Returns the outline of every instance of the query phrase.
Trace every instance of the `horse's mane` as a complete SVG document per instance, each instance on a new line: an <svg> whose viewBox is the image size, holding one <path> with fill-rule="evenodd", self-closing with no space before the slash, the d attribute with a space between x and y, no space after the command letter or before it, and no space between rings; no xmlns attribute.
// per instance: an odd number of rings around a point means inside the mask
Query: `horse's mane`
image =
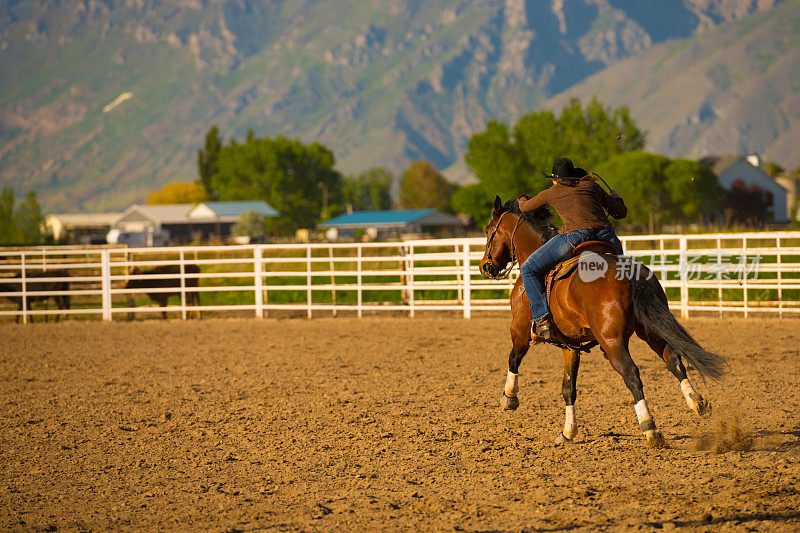
<svg viewBox="0 0 800 533"><path fill-rule="evenodd" d="M518 199L515 198L507 201L503 206L499 214L506 212L510 212L520 215L521 219L525 222L542 236L544 242L557 234L557 230L551 222L552 214L548 206L542 206L532 211L523 213L520 209Z"/></svg>

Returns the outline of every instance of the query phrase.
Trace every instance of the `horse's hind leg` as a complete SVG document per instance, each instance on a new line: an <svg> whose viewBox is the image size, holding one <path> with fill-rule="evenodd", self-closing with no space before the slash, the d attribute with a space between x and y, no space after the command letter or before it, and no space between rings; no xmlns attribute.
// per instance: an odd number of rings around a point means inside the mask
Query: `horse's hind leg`
<svg viewBox="0 0 800 533"><path fill-rule="evenodd" d="M564 366L564 371L562 383L562 392L565 402L565 422L563 431L555 440L556 445L571 442L577 433L577 426L574 407L577 392L577 377L580 360L580 352L564 348L563 350Z"/></svg>
<svg viewBox="0 0 800 533"><path fill-rule="evenodd" d="M56 302L59 310L66 310L70 309L70 295L61 295L56 298ZM58 322L62 313L56 314L56 315L55 321ZM68 314L63 312L65 321L68 318Z"/></svg>
<svg viewBox="0 0 800 533"><path fill-rule="evenodd" d="M628 350L627 342L621 338L611 340L601 339L600 343L611 365L621 376L633 396L635 406L635 410L640 427L644 434L650 447L658 448L666 446L663 436L657 429L644 397L643 388L638 368L633 361Z"/></svg>
<svg viewBox="0 0 800 533"><path fill-rule="evenodd" d="M679 381L682 392L689 409L702 418L707 418L711 416L711 404L702 397L699 393L695 391L687 375L685 366L683 364L680 355L676 353L667 345L665 341L656 335L647 333L640 325L636 330L637 335L649 345L653 351L662 357L668 369L676 378Z"/></svg>

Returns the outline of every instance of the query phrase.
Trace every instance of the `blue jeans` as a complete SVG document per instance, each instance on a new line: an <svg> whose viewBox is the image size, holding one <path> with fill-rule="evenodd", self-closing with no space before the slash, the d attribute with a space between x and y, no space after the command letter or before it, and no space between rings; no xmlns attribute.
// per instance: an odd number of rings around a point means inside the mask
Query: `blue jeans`
<svg viewBox="0 0 800 533"><path fill-rule="evenodd" d="M548 306L546 298L544 278L549 271L560 262L569 258L574 248L584 242L591 240L598 240L610 243L616 248L619 254L623 254L622 245L612 228L603 228L599 229L587 229L577 230L562 234L557 234L530 255L520 268L523 284L530 303L531 310L534 322L548 315Z"/></svg>

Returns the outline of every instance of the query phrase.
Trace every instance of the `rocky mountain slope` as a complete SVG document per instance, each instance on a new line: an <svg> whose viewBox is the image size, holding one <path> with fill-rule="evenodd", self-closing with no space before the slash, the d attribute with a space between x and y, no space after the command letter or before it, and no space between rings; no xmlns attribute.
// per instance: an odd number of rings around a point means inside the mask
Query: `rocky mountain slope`
<svg viewBox="0 0 800 533"><path fill-rule="evenodd" d="M7 0L0 3L0 181L21 193L33 187L47 210L67 211L121 208L165 183L196 178L196 153L209 126L216 124L226 138L242 138L250 128L259 136L280 134L326 144L336 153L340 170L354 173L378 164L400 172L413 160L425 157L442 169L460 162L467 139L491 117L512 121L551 97L591 76L669 40L698 40L721 24L747 22L754 14L774 12L778 0L689 0L652 3L635 0L587 0L532 2L521 0L376 0L372 1L274 0L74 0ZM648 128L648 118L637 108L636 118ZM652 63L644 72L649 78L660 66ZM783 58L784 49L761 52ZM743 80L728 79L730 92ZM779 42L792 49L795 38Z"/></svg>
<svg viewBox="0 0 800 533"><path fill-rule="evenodd" d="M641 54L619 62L588 78L578 85L547 101L545 105L558 109L574 96L583 99L596 95L602 102L613 106L628 105L642 128L648 130L648 150L670 155L697 158L711 154L740 153L758 153L791 169L800 165L800 66L800 1L792 0L767 13L754 16L736 23L724 25L698 36L656 45Z"/></svg>

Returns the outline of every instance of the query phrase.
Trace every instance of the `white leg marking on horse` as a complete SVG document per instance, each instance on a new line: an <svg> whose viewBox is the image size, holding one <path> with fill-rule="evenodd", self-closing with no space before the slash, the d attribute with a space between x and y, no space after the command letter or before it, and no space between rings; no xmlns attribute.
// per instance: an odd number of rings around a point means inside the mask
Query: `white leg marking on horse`
<svg viewBox="0 0 800 533"><path fill-rule="evenodd" d="M566 405L565 408L565 421L563 433L565 437L572 440L577 433L577 426L575 418L575 414L574 405Z"/></svg>
<svg viewBox="0 0 800 533"><path fill-rule="evenodd" d="M652 420L652 417L647 406L646 401L643 399L635 404L635 410L637 415L638 421L640 425L646 420Z"/></svg>
<svg viewBox="0 0 800 533"><path fill-rule="evenodd" d="M505 395L510 398L515 397L519 389L518 378L518 374L513 373L509 370L507 374L507 378L505 386Z"/></svg>
<svg viewBox="0 0 800 533"><path fill-rule="evenodd" d="M686 402L689 408L696 412L697 412L699 407L695 401L691 397L691 395L697 393L693 388L691 383L688 378L681 380L680 386Z"/></svg>

